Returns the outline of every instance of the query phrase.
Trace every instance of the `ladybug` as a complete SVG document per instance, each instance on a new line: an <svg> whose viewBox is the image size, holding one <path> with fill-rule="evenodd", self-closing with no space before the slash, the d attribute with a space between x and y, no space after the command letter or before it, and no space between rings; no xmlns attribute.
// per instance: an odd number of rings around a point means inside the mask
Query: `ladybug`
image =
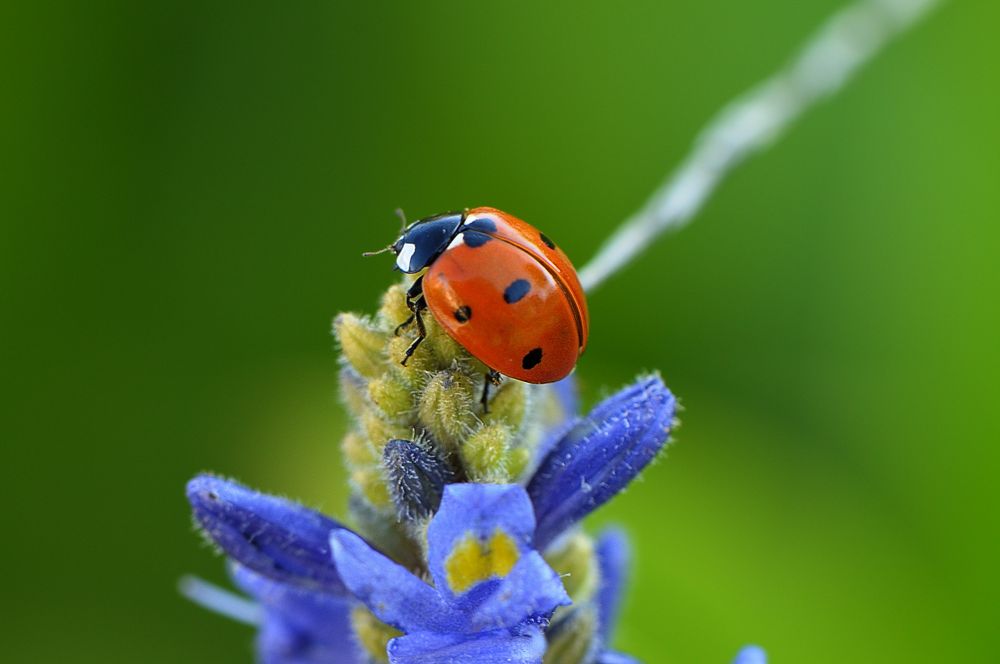
<svg viewBox="0 0 1000 664"><path fill-rule="evenodd" d="M543 232L510 214L494 208L480 207L458 212L450 212L423 218L405 227L396 242L384 250L395 253L397 270L411 275L426 270L407 292L407 304L413 314L397 328L397 332L415 321L420 333L401 359L404 365L427 335L421 315L428 309L446 333L490 369L490 378L495 385L501 374L529 383L548 383L560 380L570 373L587 344L589 321L584 292L570 260Z"/></svg>

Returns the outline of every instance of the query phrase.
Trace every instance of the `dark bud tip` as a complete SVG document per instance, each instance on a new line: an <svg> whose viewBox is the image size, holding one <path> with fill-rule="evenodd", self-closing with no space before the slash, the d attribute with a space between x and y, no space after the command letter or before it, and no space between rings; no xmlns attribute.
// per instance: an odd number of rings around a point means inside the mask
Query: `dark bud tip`
<svg viewBox="0 0 1000 664"><path fill-rule="evenodd" d="M438 510L445 485L456 480L455 472L446 461L412 441L400 439L393 439L386 444L383 455L383 463L389 483L390 493L396 506L401 520L412 521L429 516Z"/></svg>

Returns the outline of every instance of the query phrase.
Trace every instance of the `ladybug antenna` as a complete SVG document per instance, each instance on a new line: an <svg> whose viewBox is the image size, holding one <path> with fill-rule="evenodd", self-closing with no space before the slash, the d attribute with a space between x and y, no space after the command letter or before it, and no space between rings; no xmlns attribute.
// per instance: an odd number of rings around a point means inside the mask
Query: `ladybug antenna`
<svg viewBox="0 0 1000 664"><path fill-rule="evenodd" d="M379 250L373 251L363 252L362 255L364 257L369 257L379 255L393 250L394 245L390 245L386 247Z"/></svg>
<svg viewBox="0 0 1000 664"><path fill-rule="evenodd" d="M408 225L405 213L402 208L396 208L394 212L401 222L400 235L404 232Z"/></svg>
<svg viewBox="0 0 1000 664"><path fill-rule="evenodd" d="M400 208L396 208L394 212L401 222L401 228L400 226L399 236L403 235L408 225L404 211ZM376 251L363 252L364 258L381 254L394 250L394 243L384 248Z"/></svg>

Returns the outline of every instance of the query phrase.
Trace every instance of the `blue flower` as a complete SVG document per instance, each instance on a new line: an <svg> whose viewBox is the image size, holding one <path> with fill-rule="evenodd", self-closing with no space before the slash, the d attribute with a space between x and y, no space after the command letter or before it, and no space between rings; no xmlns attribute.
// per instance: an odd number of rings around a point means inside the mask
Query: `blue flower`
<svg viewBox="0 0 1000 664"><path fill-rule="evenodd" d="M257 600L263 612L256 644L259 660L263 664L307 664L358 663L365 661L353 632L350 618L355 602L348 596L319 591L304 590L291 584L275 581L235 564L232 570L233 579L241 589Z"/></svg>
<svg viewBox="0 0 1000 664"><path fill-rule="evenodd" d="M356 643L350 621L351 609L357 604L341 580L330 554L329 535L341 524L291 501L257 492L231 481L209 475L201 475L188 482L187 493L195 517L204 533L233 560L231 571L235 584L256 600L261 610L257 650L262 664L303 664L358 663L365 661Z"/></svg>
<svg viewBox="0 0 1000 664"><path fill-rule="evenodd" d="M733 664L766 664L767 659L764 651L760 648L756 646L747 646L741 650Z"/></svg>
<svg viewBox="0 0 1000 664"><path fill-rule="evenodd" d="M427 529L429 572L433 586L373 549L357 535L346 529L335 530L331 537L334 559L345 585L381 620L406 634L389 642L389 661L404 664L433 661L466 662L539 662L545 651L544 629L556 608L571 603L557 574L548 566L532 544L535 522L532 506L524 489L516 485L454 484L446 487L440 508Z"/></svg>
<svg viewBox="0 0 1000 664"><path fill-rule="evenodd" d="M261 614L258 653L265 664L312 664L368 661L359 644L359 626L351 622L364 605L380 620L403 633L387 643L390 662L539 662L548 647L562 639L581 639L574 646L586 663L625 664L635 660L608 650L628 567L628 546L624 537L615 531L604 534L595 547L598 587L568 609L571 600L557 574L540 553L558 549L584 517L622 490L659 452L667 440L674 415L675 399L657 376L649 376L602 402L586 417L575 418L556 428L540 447L527 485L449 484L456 478L439 457L412 441L392 440L385 446L384 468L401 520L412 525L424 519L425 528L411 531L425 546L413 572L385 555L356 533L324 515L287 500L262 494L217 476L201 475L190 481L187 492L196 519L206 535L232 559L235 583L257 600ZM563 405L576 403L571 382L555 386ZM746 649L736 664L760 664L760 650Z"/></svg>
<svg viewBox="0 0 1000 664"><path fill-rule="evenodd" d="M574 637L590 633L590 642L586 648L587 655L584 659L600 664L627 664L637 662L633 658L607 649L617 622L623 591L626 584L630 554L628 541L625 534L615 528L604 532L598 539L595 552L599 571L599 583L595 594L589 602L574 606L571 612L552 626L549 632L550 640L558 640L563 632L568 632ZM594 620L594 629L579 629L578 625L586 625L588 620Z"/></svg>

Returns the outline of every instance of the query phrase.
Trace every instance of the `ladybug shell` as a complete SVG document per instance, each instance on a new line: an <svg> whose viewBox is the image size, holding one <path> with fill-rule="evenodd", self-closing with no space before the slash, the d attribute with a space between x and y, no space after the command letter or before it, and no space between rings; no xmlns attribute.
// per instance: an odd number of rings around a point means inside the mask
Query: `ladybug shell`
<svg viewBox="0 0 1000 664"><path fill-rule="evenodd" d="M424 278L423 291L429 309L448 334L488 367L510 377L530 383L546 383L560 380L571 372L586 345L589 323L584 294L572 265L564 253L537 229L507 213L491 208L474 208L467 213L463 224L446 250L434 260Z"/></svg>

